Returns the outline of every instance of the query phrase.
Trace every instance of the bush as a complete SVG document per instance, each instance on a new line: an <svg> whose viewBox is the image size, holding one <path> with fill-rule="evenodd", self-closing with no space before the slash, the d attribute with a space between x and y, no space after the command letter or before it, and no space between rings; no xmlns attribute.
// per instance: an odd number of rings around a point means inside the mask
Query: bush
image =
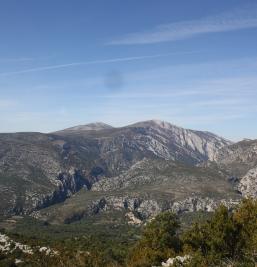
<svg viewBox="0 0 257 267"><path fill-rule="evenodd" d="M201 224L194 224L189 230L184 233L182 238L184 246L184 252L193 254L198 252L198 258L201 257L207 262L207 265L216 264L222 267L224 262L229 262L234 264L232 266L244 266L237 264L247 264L245 266L254 266L254 262L256 261L257 237L257 201L248 199L243 201L236 209L234 212L230 212L225 206L220 206L215 212L211 220Z"/></svg>
<svg viewBox="0 0 257 267"><path fill-rule="evenodd" d="M181 247L181 243L178 234L178 229L180 228L180 224L177 216L170 212L165 212L160 214L154 219L149 223L146 226L142 233L142 237L135 246L132 250L128 264L128 266L139 267L148 267L154 265L158 265L161 261L173 256L180 251Z"/></svg>

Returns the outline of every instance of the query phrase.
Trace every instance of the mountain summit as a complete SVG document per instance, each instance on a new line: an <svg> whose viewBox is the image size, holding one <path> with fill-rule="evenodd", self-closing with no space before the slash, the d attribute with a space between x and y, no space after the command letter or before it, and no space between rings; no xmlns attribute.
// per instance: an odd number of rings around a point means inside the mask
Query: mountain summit
<svg viewBox="0 0 257 267"><path fill-rule="evenodd" d="M54 133L66 133L90 131L96 131L105 129L109 129L113 128L113 127L109 125L102 122L94 122L92 123L87 124L83 125L80 125L72 127L67 128L56 132Z"/></svg>

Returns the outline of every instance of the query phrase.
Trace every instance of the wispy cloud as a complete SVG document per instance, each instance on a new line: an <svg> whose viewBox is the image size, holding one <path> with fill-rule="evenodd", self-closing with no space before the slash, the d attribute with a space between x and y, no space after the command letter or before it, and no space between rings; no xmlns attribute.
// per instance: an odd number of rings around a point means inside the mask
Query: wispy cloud
<svg viewBox="0 0 257 267"><path fill-rule="evenodd" d="M136 61L140 60L157 58L164 57L181 54L186 54L197 53L194 51L190 52L189 50L188 52L168 53L164 54L160 54L141 56L125 57L108 59L100 60L89 61L77 62L63 64L51 65L40 67L32 68L21 70L8 72L4 72L0 73L0 76L6 76L18 74L29 73L34 72L38 72L50 70L59 69L78 66L88 65L101 64L114 63L121 62Z"/></svg>
<svg viewBox="0 0 257 267"><path fill-rule="evenodd" d="M197 35L211 33L224 32L257 27L257 5L254 5L232 10L229 12L223 13L215 16L211 16L196 20L176 22L174 23L159 25L148 31L131 33L120 37L109 42L108 45L120 45L143 44L148 44L179 40L184 39L190 38Z"/></svg>

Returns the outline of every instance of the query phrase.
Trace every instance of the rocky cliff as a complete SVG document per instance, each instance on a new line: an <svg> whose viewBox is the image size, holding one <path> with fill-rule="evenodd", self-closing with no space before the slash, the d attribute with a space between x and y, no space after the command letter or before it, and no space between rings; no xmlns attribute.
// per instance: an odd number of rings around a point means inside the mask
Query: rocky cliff
<svg viewBox="0 0 257 267"><path fill-rule="evenodd" d="M257 197L257 140L245 140L235 144L225 147L219 151L216 155L215 160L220 167L227 169L231 176L231 180L235 182L235 185L240 193L245 197Z"/></svg>

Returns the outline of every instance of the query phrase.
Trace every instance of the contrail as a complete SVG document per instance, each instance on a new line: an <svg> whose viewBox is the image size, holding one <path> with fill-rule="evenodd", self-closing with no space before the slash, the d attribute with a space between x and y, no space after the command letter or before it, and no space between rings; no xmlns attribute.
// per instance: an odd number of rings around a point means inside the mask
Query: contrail
<svg viewBox="0 0 257 267"><path fill-rule="evenodd" d="M198 53L195 51L191 51L193 52L188 51L190 52L169 53L165 54L160 54L143 56L125 57L121 58L117 58L102 60L87 61L81 62L65 63L67 64L50 65L41 67L33 68L22 70L10 72L4 72L0 73L0 76L6 76L18 74L29 73L34 72L38 72L50 70L66 68L86 65L103 64L121 62L131 61L147 59L165 57L175 55L183 54L187 54Z"/></svg>
<svg viewBox="0 0 257 267"><path fill-rule="evenodd" d="M256 28L257 26L257 5L253 4L234 9L220 14L202 18L197 20L186 21L182 21L159 25L157 25L153 28L143 32L137 32L126 34L111 41L106 44L109 45L141 45L165 42L169 42L191 38L198 35L214 33L225 32L247 29Z"/></svg>

